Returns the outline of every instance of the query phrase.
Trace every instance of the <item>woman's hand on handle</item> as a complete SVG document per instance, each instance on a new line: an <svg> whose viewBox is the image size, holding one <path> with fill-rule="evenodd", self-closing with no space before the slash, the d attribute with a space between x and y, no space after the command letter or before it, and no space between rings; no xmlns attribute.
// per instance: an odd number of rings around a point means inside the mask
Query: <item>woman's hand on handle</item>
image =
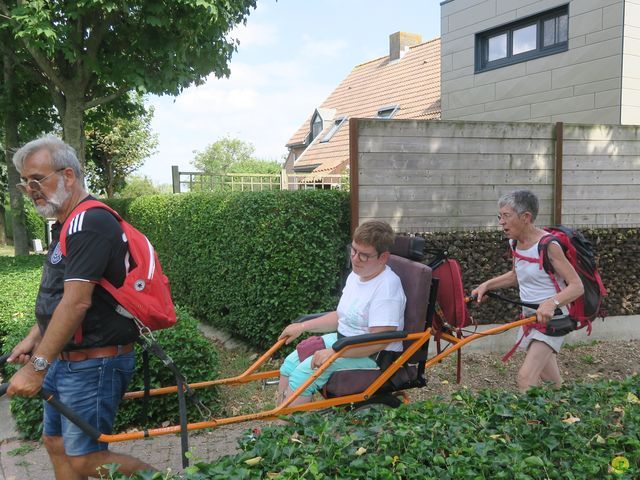
<svg viewBox="0 0 640 480"><path fill-rule="evenodd" d="M285 344L289 344L301 335L305 331L304 322L299 323L293 323L287 326L282 332L278 338L278 340L286 338Z"/></svg>
<svg viewBox="0 0 640 480"><path fill-rule="evenodd" d="M490 290L487 288L486 283L482 283L471 292L471 296L475 298L478 303L480 303L484 301L486 297L485 298L486 292Z"/></svg>

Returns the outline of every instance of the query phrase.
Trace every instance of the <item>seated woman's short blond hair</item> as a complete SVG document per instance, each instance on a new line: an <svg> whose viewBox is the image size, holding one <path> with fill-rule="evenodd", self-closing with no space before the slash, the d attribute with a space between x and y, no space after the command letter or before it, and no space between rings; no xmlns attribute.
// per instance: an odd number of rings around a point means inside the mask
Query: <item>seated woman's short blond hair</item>
<svg viewBox="0 0 640 480"><path fill-rule="evenodd" d="M390 251L395 239L395 235L390 225L384 221L376 220L369 220L357 227L353 236L353 241L361 245L372 246L376 249L377 253L380 254Z"/></svg>

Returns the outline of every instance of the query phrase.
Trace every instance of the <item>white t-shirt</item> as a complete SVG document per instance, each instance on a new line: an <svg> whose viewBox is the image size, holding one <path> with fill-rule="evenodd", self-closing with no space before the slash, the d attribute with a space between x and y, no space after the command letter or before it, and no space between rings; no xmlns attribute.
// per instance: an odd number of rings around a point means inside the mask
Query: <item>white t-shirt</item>
<svg viewBox="0 0 640 480"><path fill-rule="evenodd" d="M369 333L369 327L385 327L392 326L399 330L404 329L404 314L406 299L399 277L393 272L389 266L385 266L385 270L369 281L361 281L358 275L352 272L349 275L337 308L338 320L338 332L345 336L351 336ZM402 342L395 342L387 345L385 349L391 351L402 351Z"/></svg>

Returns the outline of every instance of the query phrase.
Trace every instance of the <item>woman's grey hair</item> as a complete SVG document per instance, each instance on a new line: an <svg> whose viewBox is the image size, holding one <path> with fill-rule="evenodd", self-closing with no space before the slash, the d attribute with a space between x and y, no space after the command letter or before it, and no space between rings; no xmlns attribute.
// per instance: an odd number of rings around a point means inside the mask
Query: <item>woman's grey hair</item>
<svg viewBox="0 0 640 480"><path fill-rule="evenodd" d="M78 182L82 182L83 177L81 165L77 157L75 149L57 137L52 135L45 135L43 137L30 141L15 152L13 156L13 162L18 172L22 173L26 159L37 152L43 149L49 151L52 161L52 166L54 170L69 168L73 170Z"/></svg>
<svg viewBox="0 0 640 480"><path fill-rule="evenodd" d="M528 212L532 215L532 223L537 218L539 207L539 202L537 196L532 192L528 190L518 190L502 195L498 201L498 209L507 206L511 207L518 215L522 215L523 213Z"/></svg>

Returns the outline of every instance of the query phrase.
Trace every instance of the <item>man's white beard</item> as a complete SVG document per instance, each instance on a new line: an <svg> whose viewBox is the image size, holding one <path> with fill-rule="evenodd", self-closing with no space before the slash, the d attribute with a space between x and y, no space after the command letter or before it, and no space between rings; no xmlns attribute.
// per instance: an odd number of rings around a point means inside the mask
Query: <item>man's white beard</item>
<svg viewBox="0 0 640 480"><path fill-rule="evenodd" d="M40 215L46 218L55 217L64 203L72 193L65 191L64 178L60 176L56 190L56 191L46 199L43 197L39 197L44 199L46 204L41 206L35 203L35 208Z"/></svg>

